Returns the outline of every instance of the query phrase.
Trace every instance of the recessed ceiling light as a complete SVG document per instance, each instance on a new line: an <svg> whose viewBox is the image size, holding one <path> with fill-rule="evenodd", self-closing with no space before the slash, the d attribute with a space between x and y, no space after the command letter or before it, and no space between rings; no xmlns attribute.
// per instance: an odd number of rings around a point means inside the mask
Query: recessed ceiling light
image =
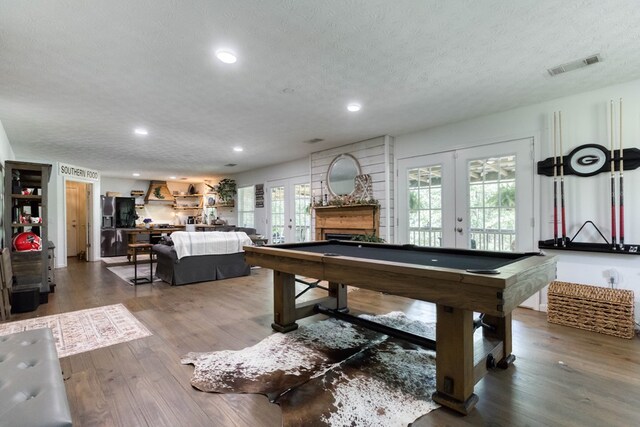
<svg viewBox="0 0 640 427"><path fill-rule="evenodd" d="M137 177L140 176L140 173L133 173L133 176Z"/></svg>
<svg viewBox="0 0 640 427"><path fill-rule="evenodd" d="M243 150L243 148L241 147L235 147L234 146L233 151L238 152L242 152Z"/></svg>
<svg viewBox="0 0 640 427"><path fill-rule="evenodd" d="M361 107L361 105L357 103L352 103L347 105L347 110L351 112L355 112L360 111Z"/></svg>
<svg viewBox="0 0 640 427"><path fill-rule="evenodd" d="M232 52L228 50L217 50L215 54L218 59L224 63L230 64L234 63L238 60L237 59L236 55Z"/></svg>
<svg viewBox="0 0 640 427"><path fill-rule="evenodd" d="M177 179L177 177L175 176L170 176L169 178L173 180Z"/></svg>
<svg viewBox="0 0 640 427"><path fill-rule="evenodd" d="M147 129L143 128L136 128L135 127L134 132L136 135L144 136L148 135L148 133Z"/></svg>

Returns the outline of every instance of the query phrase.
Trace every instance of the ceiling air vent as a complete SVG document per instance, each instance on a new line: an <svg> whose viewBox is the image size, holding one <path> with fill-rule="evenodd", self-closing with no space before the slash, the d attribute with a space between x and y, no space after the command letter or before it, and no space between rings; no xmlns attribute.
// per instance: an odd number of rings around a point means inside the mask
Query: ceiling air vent
<svg viewBox="0 0 640 427"><path fill-rule="evenodd" d="M548 69L549 75L554 76L560 74L590 65L602 62L602 60L599 54L595 54L585 58L577 60Z"/></svg>
<svg viewBox="0 0 640 427"><path fill-rule="evenodd" d="M238 165L233 163L229 163L224 165L226 167L234 167Z"/></svg>
<svg viewBox="0 0 640 427"><path fill-rule="evenodd" d="M314 138L305 141L303 142L310 144L314 144L322 141L325 139L319 138Z"/></svg>

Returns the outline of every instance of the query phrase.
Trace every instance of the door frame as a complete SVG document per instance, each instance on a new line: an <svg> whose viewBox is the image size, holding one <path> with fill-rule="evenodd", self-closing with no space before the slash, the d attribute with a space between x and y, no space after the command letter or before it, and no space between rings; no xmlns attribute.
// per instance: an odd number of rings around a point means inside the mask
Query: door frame
<svg viewBox="0 0 640 427"><path fill-rule="evenodd" d="M449 153L467 149L483 147L498 143L503 143L526 139L531 139L533 147L531 154L533 163L535 168L536 161L540 159L542 140L540 131L535 131L522 134L515 134L498 137L484 138L480 140L468 141L465 143L452 143L450 150L427 151L411 156L394 159L395 176L394 191L395 195L393 205L396 214L394 238L394 243L401 243L400 238L401 216L399 195L407 191L407 186L406 182L400 179L401 172L400 167L401 162L430 155ZM540 236L541 223L547 215L542 213L540 199L541 177L534 170L532 181L533 209L532 208L533 222L532 232L535 245ZM540 304L540 291L522 304L522 306L536 310L544 309L544 306Z"/></svg>
<svg viewBox="0 0 640 427"><path fill-rule="evenodd" d="M64 260L64 264L59 266L66 266L67 250L67 206L66 187L68 181L75 182L80 182L86 185L87 195L86 194L87 212L86 218L87 222L86 226L88 235L87 240L86 261L96 261L95 253L96 243L96 234L94 228L94 216L95 212L94 208L96 196L95 181L79 179L70 179L63 176L62 183L61 200L62 216L63 232L59 237L60 245L56 258L60 260ZM99 251L99 243L98 248Z"/></svg>
<svg viewBox="0 0 640 427"><path fill-rule="evenodd" d="M535 192L535 159L534 154L535 144L533 138L523 138L521 139L498 142L486 146L472 147L456 150L456 165L461 160L461 155L467 155L463 158L469 160L484 158L488 156L481 153L486 147L490 157L500 157L514 154L522 149L522 155L516 157L521 165L528 165L531 169L531 175L524 175L527 179L531 179L529 184L531 194L523 194L521 190L516 193L516 219L528 213L523 211L523 200L531 200L531 209L527 224L527 218L520 218L522 221L516 223L516 251L527 252L535 251L537 244L536 235L534 231L536 208L533 199ZM463 170L456 170L456 177L465 181L464 192L458 192L456 187L456 217L460 214L460 208L467 205L469 198L469 183L468 169L465 165ZM470 219L469 212L464 212L464 232L462 236L456 233L456 240L467 240L470 228L469 223ZM527 234L529 247L523 247L517 236ZM516 143L522 141L527 141L528 147L524 146L510 149L510 143ZM491 146L506 145L505 149L491 151ZM456 247L463 248L460 244L456 242Z"/></svg>

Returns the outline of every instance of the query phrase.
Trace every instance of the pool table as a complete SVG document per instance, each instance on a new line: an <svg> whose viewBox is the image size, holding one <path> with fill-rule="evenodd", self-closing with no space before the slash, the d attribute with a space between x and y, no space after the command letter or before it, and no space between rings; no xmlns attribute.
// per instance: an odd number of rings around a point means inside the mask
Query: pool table
<svg viewBox="0 0 640 427"><path fill-rule="evenodd" d="M433 400L466 415L474 406L478 400L473 388L492 366L507 367L516 359L512 354L511 323L511 311L532 295L554 280L556 272L556 257L535 253L512 253L438 248L344 241L318 241L305 243L271 245L260 247L244 247L246 263L272 269L274 276L274 331L287 332L297 328L296 320L315 314L314 305L319 304L335 310L347 311L347 285L435 303L437 315L436 342L436 390ZM328 297L296 305L295 275L305 276L328 281ZM482 334L475 334L473 311L483 313Z"/></svg>

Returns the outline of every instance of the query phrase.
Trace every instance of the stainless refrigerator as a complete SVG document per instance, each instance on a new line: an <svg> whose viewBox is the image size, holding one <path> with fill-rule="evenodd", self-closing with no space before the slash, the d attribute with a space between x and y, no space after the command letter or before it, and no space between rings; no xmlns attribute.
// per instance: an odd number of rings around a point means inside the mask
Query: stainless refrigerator
<svg viewBox="0 0 640 427"><path fill-rule="evenodd" d="M101 257L122 256L127 255L128 245L128 238L126 229L135 227L135 220L137 216L135 212L135 198L123 197L111 197L101 196L102 221L101 226Z"/></svg>

